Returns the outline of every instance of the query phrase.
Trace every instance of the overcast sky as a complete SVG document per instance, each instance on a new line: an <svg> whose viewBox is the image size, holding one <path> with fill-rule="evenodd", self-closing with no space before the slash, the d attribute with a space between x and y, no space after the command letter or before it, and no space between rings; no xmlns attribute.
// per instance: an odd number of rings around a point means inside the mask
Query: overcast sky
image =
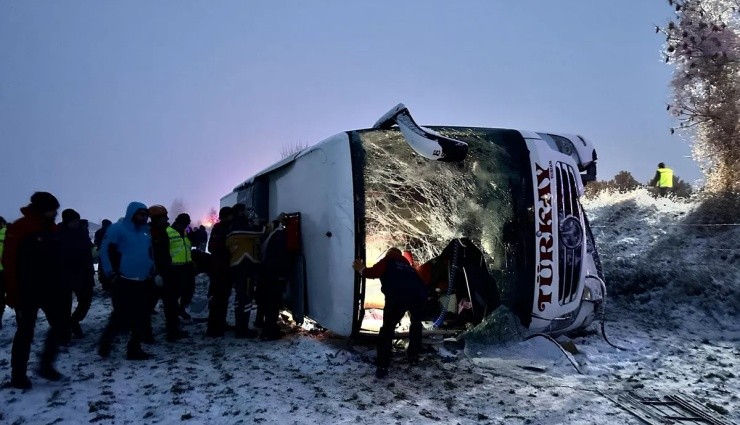
<svg viewBox="0 0 740 425"><path fill-rule="evenodd" d="M602 0L414 1L395 2L301 1L0 1L0 215L13 220L34 190L52 191L66 208L74 208L92 221L120 217L131 200L169 205L181 196L195 219L199 219L238 183L278 159L284 144L313 143L343 130L368 127L397 102L405 102L420 123L518 128L579 133L592 139L600 156L599 177L606 180L625 168L642 181L650 179L658 161L664 161L689 182L701 177L687 144L668 130L674 122L665 110L672 68L660 62L661 37L654 33L654 25L666 22L671 12L664 1L629 0L620 2Z"/></svg>

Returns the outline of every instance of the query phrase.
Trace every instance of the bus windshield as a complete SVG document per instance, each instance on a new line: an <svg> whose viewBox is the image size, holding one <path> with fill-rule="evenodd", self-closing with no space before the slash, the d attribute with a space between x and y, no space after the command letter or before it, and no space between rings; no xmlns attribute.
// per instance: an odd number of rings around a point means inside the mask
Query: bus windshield
<svg viewBox="0 0 740 425"><path fill-rule="evenodd" d="M515 130L453 127L429 127L441 135L463 141L469 145L468 156L461 162L429 161L414 153L398 130L364 130L355 132L353 139L360 144L363 152L364 212L366 258L369 265L381 258L389 247L410 248L418 264L436 257L455 238L469 238L482 253L489 272L496 281L502 300L516 312L522 310L521 318L531 305L534 268L526 264L528 259L533 258L533 191L529 153L522 135ZM370 307L381 302L372 296L372 290L367 290L365 305Z"/></svg>

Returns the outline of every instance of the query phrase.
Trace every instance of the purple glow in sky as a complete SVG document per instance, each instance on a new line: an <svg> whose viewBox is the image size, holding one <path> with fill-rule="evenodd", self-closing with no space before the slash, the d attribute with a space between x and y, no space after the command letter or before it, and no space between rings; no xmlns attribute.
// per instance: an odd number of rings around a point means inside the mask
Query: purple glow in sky
<svg viewBox="0 0 740 425"><path fill-rule="evenodd" d="M672 69L660 61L662 38L654 33L654 25L666 22L672 12L663 1L630 0L618 3L588 0L545 2L539 0L450 2L430 0L354 2L336 0L311 2L179 1L86 2L2 1L0 7L0 215L13 220L34 190L48 190L58 196L64 208L74 208L93 222L120 217L131 200L168 205L178 196L184 199L194 219L199 219L238 183L280 158L281 147L299 142L311 144L340 131L371 126L377 118L398 102L404 102L421 124L470 125L579 133L591 139L600 154L599 178L608 179L622 169L630 170L640 181L648 181L660 160L669 164L683 180L693 181L701 176L687 144L667 131L674 122L665 110Z"/></svg>

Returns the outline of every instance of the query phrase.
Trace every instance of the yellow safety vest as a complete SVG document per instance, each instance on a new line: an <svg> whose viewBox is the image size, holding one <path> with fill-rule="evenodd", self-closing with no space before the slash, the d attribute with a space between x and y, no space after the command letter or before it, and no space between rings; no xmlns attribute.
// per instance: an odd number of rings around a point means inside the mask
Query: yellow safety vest
<svg viewBox="0 0 740 425"><path fill-rule="evenodd" d="M3 252L4 248L4 244L6 233L7 226L0 229L0 273L4 270L1 259L2 259Z"/></svg>
<svg viewBox="0 0 740 425"><path fill-rule="evenodd" d="M189 263L192 261L191 256L191 249L192 245L189 239L185 236L181 236L179 232L172 227L168 227L166 230L169 238L169 250L173 266L174 265L180 265Z"/></svg>
<svg viewBox="0 0 740 425"><path fill-rule="evenodd" d="M669 168L659 168L658 171L660 175L658 183L658 187L663 188L673 188L673 170Z"/></svg>

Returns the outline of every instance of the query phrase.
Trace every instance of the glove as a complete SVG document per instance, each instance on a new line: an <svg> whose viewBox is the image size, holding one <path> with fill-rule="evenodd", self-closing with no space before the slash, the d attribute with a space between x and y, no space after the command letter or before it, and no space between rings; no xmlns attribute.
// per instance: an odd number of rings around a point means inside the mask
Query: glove
<svg viewBox="0 0 740 425"><path fill-rule="evenodd" d="M158 274L154 276L154 283L156 287L161 288L164 286L164 280L161 275Z"/></svg>

